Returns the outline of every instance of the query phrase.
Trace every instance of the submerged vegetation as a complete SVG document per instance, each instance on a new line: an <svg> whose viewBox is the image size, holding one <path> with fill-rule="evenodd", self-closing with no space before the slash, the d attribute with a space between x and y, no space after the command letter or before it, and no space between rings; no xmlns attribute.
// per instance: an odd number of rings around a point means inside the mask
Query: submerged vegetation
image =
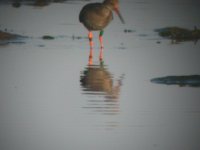
<svg viewBox="0 0 200 150"><path fill-rule="evenodd" d="M182 87L183 86L196 87L200 87L200 75L189 75L187 76L170 76L155 78L151 79L151 82L159 84L174 85L178 85Z"/></svg>
<svg viewBox="0 0 200 150"><path fill-rule="evenodd" d="M53 40L56 39L52 36L48 35L44 35L42 38L42 39L47 40Z"/></svg>
<svg viewBox="0 0 200 150"><path fill-rule="evenodd" d="M175 42L192 41L194 41L196 43L200 37L200 29L199 29L195 26L193 30L191 30L179 27L169 27L157 29L154 31L158 32L158 33L161 37L168 38Z"/></svg>

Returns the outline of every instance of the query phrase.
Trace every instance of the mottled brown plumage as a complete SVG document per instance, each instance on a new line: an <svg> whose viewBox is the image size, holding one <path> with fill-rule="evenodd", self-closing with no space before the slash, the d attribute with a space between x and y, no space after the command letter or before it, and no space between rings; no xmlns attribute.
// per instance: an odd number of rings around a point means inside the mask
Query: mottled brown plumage
<svg viewBox="0 0 200 150"><path fill-rule="evenodd" d="M112 10L116 11L116 12L119 16L122 22L124 23L124 21L120 14L119 13L119 7L118 0L106 0L102 3L91 3L84 6L81 11L79 17L79 21L90 31L103 30L110 22L113 18Z"/></svg>

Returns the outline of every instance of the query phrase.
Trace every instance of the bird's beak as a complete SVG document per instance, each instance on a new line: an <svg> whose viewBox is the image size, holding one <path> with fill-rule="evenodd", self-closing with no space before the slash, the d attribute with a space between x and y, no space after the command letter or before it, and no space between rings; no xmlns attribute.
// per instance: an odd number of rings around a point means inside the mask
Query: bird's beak
<svg viewBox="0 0 200 150"><path fill-rule="evenodd" d="M122 23L125 24L125 22L120 12L118 7L117 6L114 10L119 17Z"/></svg>

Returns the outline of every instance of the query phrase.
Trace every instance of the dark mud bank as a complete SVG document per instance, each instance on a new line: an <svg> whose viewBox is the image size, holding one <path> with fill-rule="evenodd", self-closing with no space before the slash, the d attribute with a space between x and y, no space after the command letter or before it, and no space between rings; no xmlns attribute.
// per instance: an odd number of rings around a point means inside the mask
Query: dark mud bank
<svg viewBox="0 0 200 150"><path fill-rule="evenodd" d="M17 44L26 43L22 40L28 37L24 36L23 36L7 32L3 31L0 30L0 45L3 45L11 43L19 43Z"/></svg>
<svg viewBox="0 0 200 150"><path fill-rule="evenodd" d="M192 41L197 42L200 38L200 29L199 29L195 26L193 30L188 29L179 27L168 27L157 29L156 28L155 32L159 32L158 33L161 37L170 39L176 42Z"/></svg>
<svg viewBox="0 0 200 150"><path fill-rule="evenodd" d="M171 85L179 85L181 87L187 86L190 87L200 87L200 75L190 75L186 76L172 76L160 77L151 79L151 82L154 83L160 84Z"/></svg>

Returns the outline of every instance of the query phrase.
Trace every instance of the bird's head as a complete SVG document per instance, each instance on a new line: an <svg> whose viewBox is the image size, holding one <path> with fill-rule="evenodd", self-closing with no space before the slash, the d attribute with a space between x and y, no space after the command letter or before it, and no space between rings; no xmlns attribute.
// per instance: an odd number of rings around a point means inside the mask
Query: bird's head
<svg viewBox="0 0 200 150"><path fill-rule="evenodd" d="M125 22L119 10L119 1L117 0L104 0L103 4L104 4L112 10L114 10L119 17L122 23L124 24Z"/></svg>

